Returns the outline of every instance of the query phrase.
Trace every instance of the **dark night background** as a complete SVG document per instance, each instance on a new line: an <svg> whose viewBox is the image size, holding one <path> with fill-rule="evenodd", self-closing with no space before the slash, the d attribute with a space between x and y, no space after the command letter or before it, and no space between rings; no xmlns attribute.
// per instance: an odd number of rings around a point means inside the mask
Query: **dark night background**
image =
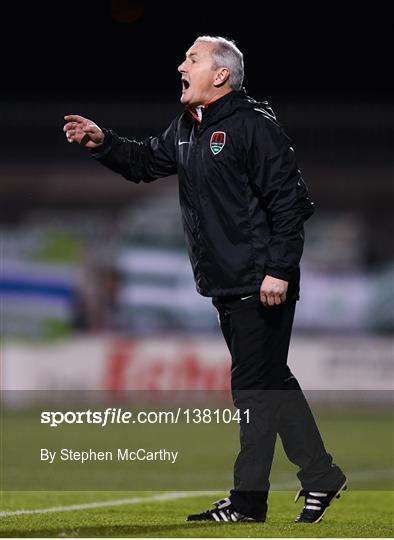
<svg viewBox="0 0 394 540"><path fill-rule="evenodd" d="M3 4L1 21L2 73L0 119L0 195L1 221L7 256L24 264L32 273L39 272L32 261L54 235L56 256L65 258L70 245L62 252L60 236L74 235L71 243L82 245L84 263L71 257L71 268L86 271L95 291L88 300L83 285L78 285L80 295L89 307L84 324L89 328L117 328L119 305L126 298L113 252L98 249L117 244L116 253L134 249L135 242L176 244L184 248L179 218L176 177L150 184L134 186L94 163L85 150L68 144L62 131L64 114L78 113L131 138L140 139L161 133L180 110L180 76L176 69L196 37L203 34L221 35L235 40L245 57L245 89L255 99L269 101L293 143L301 169L316 206L316 214L307 225L307 243L303 261L311 273L311 305L306 299L298 319L305 328L333 326L340 329L392 328L393 268L392 264L393 140L394 101L392 95L389 16L380 4L350 7L337 3L314 4L309 8L281 3L177 2L141 2L129 0L69 1ZM144 318L132 316L130 304L123 319L124 326L144 325ZM182 325L188 317L173 318L166 312L160 324ZM375 301L381 309L380 298L384 300L381 314L366 307ZM336 317L321 318L330 305L335 307ZM131 276L130 287L138 289L138 276ZM345 300L342 291L348 288L357 290ZM197 297L189 282L190 302ZM191 280L187 260L184 275ZM170 274L167 279L177 284L176 277ZM327 278L327 287L319 284ZM98 291L106 291L102 300Z"/></svg>
<svg viewBox="0 0 394 540"><path fill-rule="evenodd" d="M1 90L9 95L44 97L49 96L116 96L173 97L180 88L176 68L195 37L201 34L223 35L235 40L245 56L246 72L245 84L250 95L274 97L348 100L385 97L389 99L390 91L383 79L391 72L384 58L389 52L389 37L386 28L388 14L377 5L345 9L344 3L315 4L309 7L263 2L196 2L142 2L127 0L73 1L13 3L2 17L3 72L6 76Z"/></svg>

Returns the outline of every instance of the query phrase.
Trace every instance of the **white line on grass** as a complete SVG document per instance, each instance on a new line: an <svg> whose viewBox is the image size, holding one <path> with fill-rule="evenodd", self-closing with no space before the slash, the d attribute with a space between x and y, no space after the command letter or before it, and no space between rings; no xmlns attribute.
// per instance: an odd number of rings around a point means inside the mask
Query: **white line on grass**
<svg viewBox="0 0 394 540"><path fill-rule="evenodd" d="M199 496L222 494L223 490L218 491L194 491L168 492L146 497L137 497L104 501L46 508L25 510L9 511L4 511L0 512L0 517L6 517L24 515L74 511L107 507L135 504L145 502L163 501L174 500ZM382 478L386 478L394 475L394 470L389 469L387 470L365 471L357 471L351 472L348 476L349 480L364 480ZM271 489L274 490L298 489L296 481L288 481L272 484Z"/></svg>
<svg viewBox="0 0 394 540"><path fill-rule="evenodd" d="M218 493L222 493L222 491L191 491L186 492L174 492L164 493L152 496L142 497L137 497L94 502L71 505L29 510L6 511L0 512L0 517L34 514L38 514L58 512L66 512L80 510L91 509L140 503L143 502L164 501L197 496L214 495Z"/></svg>

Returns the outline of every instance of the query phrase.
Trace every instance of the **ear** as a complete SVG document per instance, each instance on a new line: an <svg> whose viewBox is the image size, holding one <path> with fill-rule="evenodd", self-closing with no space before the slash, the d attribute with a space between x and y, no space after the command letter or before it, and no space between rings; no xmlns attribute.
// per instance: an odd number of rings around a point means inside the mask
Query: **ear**
<svg viewBox="0 0 394 540"><path fill-rule="evenodd" d="M214 80L214 86L217 87L222 86L227 82L229 78L230 72L227 68L220 68L220 69L217 73Z"/></svg>

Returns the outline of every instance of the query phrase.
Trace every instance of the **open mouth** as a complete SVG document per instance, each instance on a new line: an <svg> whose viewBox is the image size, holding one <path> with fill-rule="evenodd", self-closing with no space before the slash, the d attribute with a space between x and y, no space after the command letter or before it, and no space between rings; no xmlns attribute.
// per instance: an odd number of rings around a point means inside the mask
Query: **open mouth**
<svg viewBox="0 0 394 540"><path fill-rule="evenodd" d="M182 90L185 91L190 87L190 82L187 80L183 78L182 79Z"/></svg>

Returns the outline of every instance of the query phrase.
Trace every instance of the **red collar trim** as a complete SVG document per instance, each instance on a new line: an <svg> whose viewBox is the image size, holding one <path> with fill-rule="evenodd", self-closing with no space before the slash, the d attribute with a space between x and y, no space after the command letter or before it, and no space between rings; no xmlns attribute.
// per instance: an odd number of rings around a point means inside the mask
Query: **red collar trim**
<svg viewBox="0 0 394 540"><path fill-rule="evenodd" d="M187 109L198 122L201 123L201 121L198 115L193 107L187 107ZM208 109L208 107L219 99L221 98L217 98L208 102L201 106L204 109Z"/></svg>
<svg viewBox="0 0 394 540"><path fill-rule="evenodd" d="M187 107L187 109L198 122L201 123L201 121L198 115L193 107ZM222 97L216 98L208 102L201 106L203 109L207 109L214 103L223 97L225 96L220 96Z"/></svg>
<svg viewBox="0 0 394 540"><path fill-rule="evenodd" d="M187 109L198 122L201 123L201 121L198 115L195 111L194 108L190 107L187 108Z"/></svg>

